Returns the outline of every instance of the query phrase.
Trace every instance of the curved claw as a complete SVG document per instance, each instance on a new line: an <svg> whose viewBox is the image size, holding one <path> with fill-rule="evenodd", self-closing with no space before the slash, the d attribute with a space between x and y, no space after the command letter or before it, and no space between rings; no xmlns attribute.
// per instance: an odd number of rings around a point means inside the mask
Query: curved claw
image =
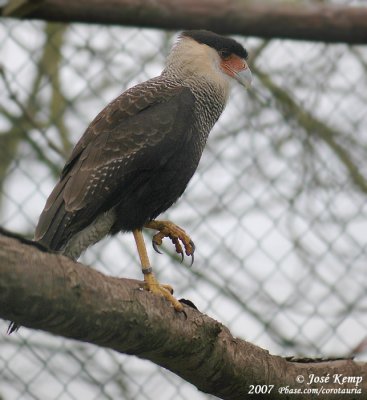
<svg viewBox="0 0 367 400"><path fill-rule="evenodd" d="M194 303L190 300L182 298L178 300L179 302L188 306L194 309L198 310L198 309Z"/></svg>
<svg viewBox="0 0 367 400"><path fill-rule="evenodd" d="M191 247L191 261L190 268L193 265L194 261L195 243L194 245L194 243L191 239L189 243Z"/></svg>
<svg viewBox="0 0 367 400"><path fill-rule="evenodd" d="M191 255L191 261L190 266L191 268L194 262L194 251Z"/></svg>
<svg viewBox="0 0 367 400"><path fill-rule="evenodd" d="M189 243L190 249L187 249L186 247L186 255L191 256L191 260L190 267L193 265L194 261L195 244L194 243L191 239Z"/></svg>
<svg viewBox="0 0 367 400"><path fill-rule="evenodd" d="M162 254L164 254L159 250L158 245L153 239L152 244L153 248L157 253Z"/></svg>

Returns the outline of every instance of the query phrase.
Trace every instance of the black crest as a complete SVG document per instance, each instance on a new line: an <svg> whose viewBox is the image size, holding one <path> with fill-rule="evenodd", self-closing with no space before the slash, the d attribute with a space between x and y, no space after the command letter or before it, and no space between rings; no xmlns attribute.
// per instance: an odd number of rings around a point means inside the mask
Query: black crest
<svg viewBox="0 0 367 400"><path fill-rule="evenodd" d="M219 52L223 52L227 53L234 54L242 58L247 59L248 54L245 48L239 43L235 40L231 38L224 36L219 35L215 33L205 30L192 30L188 31L181 32L181 37L189 37L193 39L199 43L205 44L213 48Z"/></svg>

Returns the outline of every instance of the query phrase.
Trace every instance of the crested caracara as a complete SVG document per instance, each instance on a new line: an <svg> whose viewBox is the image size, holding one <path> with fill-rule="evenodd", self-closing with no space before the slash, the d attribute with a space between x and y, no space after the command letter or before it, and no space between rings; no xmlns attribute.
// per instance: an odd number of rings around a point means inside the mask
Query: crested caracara
<svg viewBox="0 0 367 400"><path fill-rule="evenodd" d="M37 226L34 239L48 248L75 259L87 248L107 235L113 235L119 232L133 232L139 254L146 290L165 296L179 312L184 307L172 295L169 287L159 284L152 272L141 230L146 227L159 231L152 239L155 250L164 237L169 237L175 245L176 251L183 256L183 248L187 256L193 256L194 246L188 235L179 227L168 221L159 221L155 219L181 196L197 167L209 134L225 107L232 81L236 81L248 88L251 81L251 73L246 62L248 52L237 41L205 30L182 31L167 58L166 65L161 75L128 89L109 104L97 115L76 145L62 171L60 179L48 199Z"/></svg>

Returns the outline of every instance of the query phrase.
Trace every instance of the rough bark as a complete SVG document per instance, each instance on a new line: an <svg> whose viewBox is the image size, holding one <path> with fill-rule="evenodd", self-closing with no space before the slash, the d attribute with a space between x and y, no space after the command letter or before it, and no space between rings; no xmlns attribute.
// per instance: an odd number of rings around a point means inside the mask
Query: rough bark
<svg viewBox="0 0 367 400"><path fill-rule="evenodd" d="M278 38L331 42L343 42L353 44L365 44L367 40L367 8L317 3L312 4L297 2L226 0L182 0L178 1L166 0L153 1L123 0L81 0L77 1L67 0L11 0L9 4L0 9L0 15L63 22L77 22L109 24L146 27L177 30L182 29L208 29L220 33L256 36L269 39Z"/></svg>
<svg viewBox="0 0 367 400"><path fill-rule="evenodd" d="M109 277L60 255L49 253L19 237L0 229L0 317L31 328L113 349L121 353L132 354L155 363L172 371L204 392L210 393L224 399L246 399L258 396L249 393L252 385L275 385L266 398L279 399L293 398L294 394L285 392L279 393L280 388L303 390L319 389L353 389L354 393L341 395L344 400L362 398L367 392L367 365L349 360L301 363L288 361L282 357L271 355L268 351L232 336L228 329L220 323L192 308L185 307L186 314L176 313L164 299L142 290L140 281ZM312 373L317 377L329 377L329 383L307 385ZM335 374L342 374L339 378L361 377L362 381L335 383ZM340 399L340 393L323 394L318 398L329 399ZM308 399L313 397L308 393L296 395L298 399ZM302 384L299 375L306 379Z"/></svg>

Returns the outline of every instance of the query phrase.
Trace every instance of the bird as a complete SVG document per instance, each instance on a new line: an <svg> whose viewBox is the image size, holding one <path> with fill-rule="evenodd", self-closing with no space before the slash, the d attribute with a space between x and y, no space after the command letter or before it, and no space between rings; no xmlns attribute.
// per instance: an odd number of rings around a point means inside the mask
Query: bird
<svg viewBox="0 0 367 400"><path fill-rule="evenodd" d="M251 72L247 63L248 52L240 43L232 38L204 30L188 30L180 33L167 57L164 69L160 75L128 89L111 102L96 116L74 148L61 173L60 179L49 196L36 228L34 240L45 247L76 260L89 247L108 235L114 235L120 232L132 232L136 243L146 290L164 297L171 303L176 311L183 311L183 306L173 295L171 286L160 284L152 270L142 233L143 227L157 231L152 240L154 249L158 251L163 239L167 237L173 242L177 253L193 257L195 249L194 243L185 231L173 222L155 219L163 212L169 208L180 198L197 168L209 134L225 107L233 80L247 88L251 85Z"/></svg>

